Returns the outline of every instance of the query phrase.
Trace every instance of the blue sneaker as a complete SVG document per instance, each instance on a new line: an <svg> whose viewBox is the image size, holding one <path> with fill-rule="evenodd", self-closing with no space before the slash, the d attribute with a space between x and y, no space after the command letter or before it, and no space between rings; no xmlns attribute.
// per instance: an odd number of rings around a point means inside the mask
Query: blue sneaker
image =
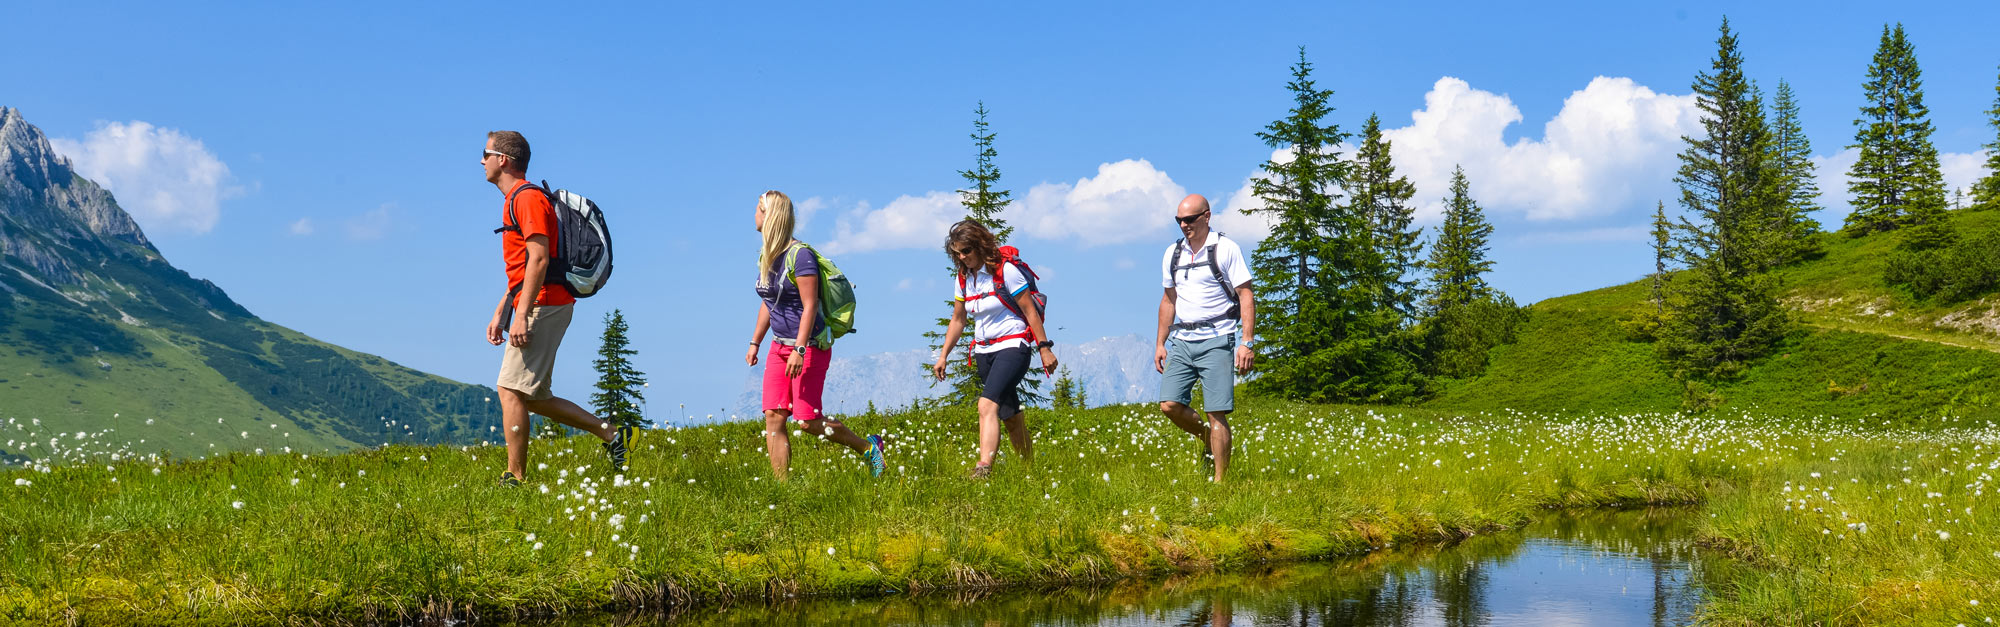
<svg viewBox="0 0 2000 627"><path fill-rule="evenodd" d="M871 477L879 477L886 471L886 461L884 457L883 441L881 435L868 435L867 439L871 445L870 450L864 453L864 457L870 468Z"/></svg>

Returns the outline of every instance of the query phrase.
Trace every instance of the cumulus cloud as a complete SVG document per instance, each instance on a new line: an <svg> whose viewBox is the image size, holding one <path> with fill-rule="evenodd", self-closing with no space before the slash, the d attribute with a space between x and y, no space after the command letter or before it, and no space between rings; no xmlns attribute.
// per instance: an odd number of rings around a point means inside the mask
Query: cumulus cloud
<svg viewBox="0 0 2000 627"><path fill-rule="evenodd" d="M1072 183L1042 183L1032 188L1021 201L1010 206L1005 213L1006 219L1024 233L1043 239L1074 239L1087 246L1128 242L1170 230L1173 211L1188 191L1145 159L1127 159L1100 165L1095 176L1082 178Z"/></svg>
<svg viewBox="0 0 2000 627"><path fill-rule="evenodd" d="M893 249L941 247L943 237L950 225L964 217L965 210L955 192L932 191L922 196L901 196L877 210L864 201L836 218L833 236L821 248L829 254L838 254Z"/></svg>
<svg viewBox="0 0 2000 627"><path fill-rule="evenodd" d="M173 129L158 127L140 120L127 123L101 123L81 140L58 138L50 140L54 147L72 161L77 172L113 191L120 203L146 231L200 233L210 232L218 220L222 201L241 195L243 189L236 185L227 165L207 150L202 142Z"/></svg>
<svg viewBox="0 0 2000 627"><path fill-rule="evenodd" d="M1454 166L1464 166L1475 198L1490 212L1513 212L1532 220L1558 220L1600 216L1665 195L1672 190L1675 156L1682 147L1681 136L1701 134L1694 96L1660 94L1627 78L1598 77L1566 99L1560 112L1543 126L1543 138L1505 142L1504 131L1524 118L1508 96L1476 89L1461 79L1444 76L1425 97L1425 107L1412 113L1410 126L1385 130L1397 169L1418 187L1419 221L1434 222L1442 215L1443 202Z"/></svg>
<svg viewBox="0 0 2000 627"><path fill-rule="evenodd" d="M301 218L292 223L289 228L289 232L293 235L300 236L307 236L313 234L315 230L312 222L310 218Z"/></svg>

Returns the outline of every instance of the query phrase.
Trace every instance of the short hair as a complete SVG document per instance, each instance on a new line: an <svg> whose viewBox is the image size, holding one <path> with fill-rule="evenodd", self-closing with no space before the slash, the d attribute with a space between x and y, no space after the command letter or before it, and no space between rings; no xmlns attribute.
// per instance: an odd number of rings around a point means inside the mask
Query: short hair
<svg viewBox="0 0 2000 627"><path fill-rule="evenodd" d="M521 172L526 173L531 159L531 150L528 142L521 133L509 130L500 130L488 132L488 137L493 140L493 150L506 156L519 166Z"/></svg>

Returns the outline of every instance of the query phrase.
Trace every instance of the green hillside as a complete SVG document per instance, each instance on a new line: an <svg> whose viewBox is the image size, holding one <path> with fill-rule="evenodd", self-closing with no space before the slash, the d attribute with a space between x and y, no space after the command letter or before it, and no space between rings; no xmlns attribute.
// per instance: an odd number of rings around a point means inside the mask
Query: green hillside
<svg viewBox="0 0 2000 627"><path fill-rule="evenodd" d="M1864 418L1875 414L1897 422L1945 418L2000 420L2000 332L1992 298L1953 305L1925 304L1882 281L1883 263L1896 244L1889 234L1857 239L1831 233L1822 237L1826 255L1779 271L1785 302L1800 324L1774 354L1756 362L1740 379L1720 386L1724 408L1788 414ZM1617 321L1648 307L1649 282L1643 280L1534 303L1516 344L1494 348L1487 373L1474 379L1450 383L1428 406L1455 409L1527 409L1545 411L1663 411L1680 407L1681 389L1653 357L1653 344L1633 340ZM2000 227L2000 212L1956 212L1953 220L1964 238Z"/></svg>
<svg viewBox="0 0 2000 627"><path fill-rule="evenodd" d="M0 424L18 424L0 444L0 458L64 459L75 443L87 441L127 452L198 456L230 450L325 451L394 442L471 442L498 417L491 389L455 382L324 343L261 319L232 300L220 287L171 266L107 190L75 173L41 132L12 109L0 108L0 401Z"/></svg>

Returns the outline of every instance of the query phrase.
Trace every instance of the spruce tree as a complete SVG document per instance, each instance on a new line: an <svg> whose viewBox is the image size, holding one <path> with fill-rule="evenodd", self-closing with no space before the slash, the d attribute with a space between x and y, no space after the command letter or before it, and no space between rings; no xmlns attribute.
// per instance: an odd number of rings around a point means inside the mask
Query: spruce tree
<svg viewBox="0 0 2000 627"><path fill-rule="evenodd" d="M1657 349L1676 377L1686 381L1736 375L1747 361L1763 354L1783 333L1787 320L1775 297L1775 283L1763 272L1768 266L1762 254L1771 238L1770 205L1780 201L1771 160L1770 138L1755 87L1744 75L1737 39L1724 19L1711 71L1698 74L1693 84L1705 137L1686 137L1676 180L1682 191L1681 204L1686 213L1674 227L1674 251L1688 270L1670 298ZM1689 402L1706 402L1702 386L1688 383Z"/></svg>
<svg viewBox="0 0 2000 627"><path fill-rule="evenodd" d="M1656 203L1656 212L1651 225L1651 242L1655 259L1655 268L1651 276L1651 288L1649 300L1654 306L1656 316L1664 314L1665 309L1668 260L1673 256L1671 245L1671 231L1672 223L1665 217L1663 200Z"/></svg>
<svg viewBox="0 0 2000 627"><path fill-rule="evenodd" d="M629 329L621 310L615 309L604 317L605 326L597 359L593 361L593 367L599 375L591 400L594 412L599 418L618 426L644 427L646 422L639 405L644 401L645 374L634 367L629 359L638 353L629 347L627 335Z"/></svg>
<svg viewBox="0 0 2000 627"><path fill-rule="evenodd" d="M1974 184L1972 191L1975 209L1988 210L2000 209L2000 79L1997 79L1995 88L1996 96L1992 108L1987 111L1989 125L1996 134L1993 142L1985 145L1988 151L1988 156L1986 164L1987 175Z"/></svg>
<svg viewBox="0 0 2000 627"><path fill-rule="evenodd" d="M1494 264L1488 257L1493 227L1470 194L1469 182L1461 166L1454 170L1443 218L1424 267L1429 273L1421 335L1428 373L1440 377L1463 378L1477 375L1485 369L1487 353L1493 346L1510 341L1519 314L1512 300L1492 288L1484 278Z"/></svg>
<svg viewBox="0 0 2000 627"><path fill-rule="evenodd" d="M1469 184L1462 167L1456 167L1452 177L1443 220L1425 266L1430 272L1425 308L1427 313L1434 314L1442 310L1463 306L1493 296L1493 291L1483 278L1491 270L1493 263L1487 256L1493 227L1485 218L1482 210L1470 195Z"/></svg>
<svg viewBox="0 0 2000 627"><path fill-rule="evenodd" d="M997 153L994 143L997 136L987 120L988 111L981 100L975 110L974 129L970 136L975 146L975 168L957 172L967 183L967 188L957 190L966 212L965 219L977 220L991 231L999 242L1006 243L1014 230L1000 215L1011 202L1011 191L999 188L1001 173L996 163ZM951 387L923 404L932 407L963 407L975 404L982 389L975 367L964 358L970 355L969 343L961 356L948 362L946 383ZM923 333L934 356L940 351L950 320L949 315L936 319L936 327ZM1021 400L1027 404L1037 404L1046 399L1039 393L1040 379L1030 376L1021 384ZM974 338L975 324L969 315L962 332L962 338ZM952 285L956 285L958 269L948 266L947 275ZM931 364L921 364L926 376L931 376Z"/></svg>
<svg viewBox="0 0 2000 627"><path fill-rule="evenodd" d="M1385 308L1397 313L1398 325L1413 323L1419 316L1416 270L1421 266L1421 227L1413 227L1415 207L1411 202L1417 190L1407 178L1396 174L1391 157L1391 144L1382 135L1379 116L1371 114L1361 132L1362 142L1355 155L1346 188L1353 208L1367 225L1373 254L1366 256L1373 266L1356 269L1357 279L1363 282L1362 290L1373 297L1364 306L1380 309Z"/></svg>
<svg viewBox="0 0 2000 627"><path fill-rule="evenodd" d="M1913 48L1900 23L1892 29L1885 24L1879 46L1869 67L1864 90L1867 102L1861 109L1854 146L1860 149L1859 157L1849 172L1853 209L1846 226L1855 235L1919 226L1901 239L1908 249L1923 250L1950 244L1952 237L1945 211L1945 192L1937 151L1930 139L1934 129L1923 101L1921 74Z"/></svg>
<svg viewBox="0 0 2000 627"><path fill-rule="evenodd" d="M1062 366L1059 370L1059 375L1054 385L1051 395L1052 406L1056 409L1077 409L1076 385L1067 366Z"/></svg>
<svg viewBox="0 0 2000 627"><path fill-rule="evenodd" d="M1817 187L1815 167L1811 160L1811 147L1799 121L1799 107L1789 84L1780 79L1773 104L1768 161L1771 170L1772 198L1767 228L1766 268L1779 267L1819 254L1818 235L1822 227L1809 214L1822 208L1816 203L1821 190Z"/></svg>

